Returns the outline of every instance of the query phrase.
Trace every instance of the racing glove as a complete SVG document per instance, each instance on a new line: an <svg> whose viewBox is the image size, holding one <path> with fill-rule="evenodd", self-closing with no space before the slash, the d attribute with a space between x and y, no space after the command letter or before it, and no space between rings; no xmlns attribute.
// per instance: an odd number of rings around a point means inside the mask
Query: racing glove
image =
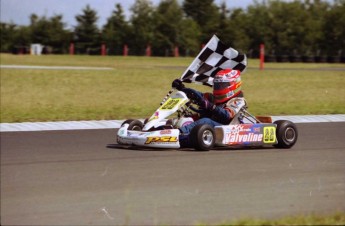
<svg viewBox="0 0 345 226"><path fill-rule="evenodd" d="M203 98L203 94L200 92L190 88L182 88L181 91L182 91L186 94L188 98L196 102L196 103L200 102Z"/></svg>
<svg viewBox="0 0 345 226"><path fill-rule="evenodd" d="M172 88L174 88L180 91L185 88L185 87L181 80L179 79L175 79L172 83Z"/></svg>

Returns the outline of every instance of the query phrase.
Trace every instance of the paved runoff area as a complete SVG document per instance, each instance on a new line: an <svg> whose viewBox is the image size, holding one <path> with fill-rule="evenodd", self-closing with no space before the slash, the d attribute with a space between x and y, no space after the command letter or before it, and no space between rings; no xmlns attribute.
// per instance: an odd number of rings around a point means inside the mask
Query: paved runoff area
<svg viewBox="0 0 345 226"><path fill-rule="evenodd" d="M99 121L72 121L50 122L33 122L11 123L0 123L0 131L3 132L30 131L38 131L61 130L74 130L97 129L108 129L119 128L124 120L103 120ZM345 122L345 114L336 114L332 115L307 115L285 116L272 116L273 121L280 120L289 120L295 123L308 123L331 122Z"/></svg>

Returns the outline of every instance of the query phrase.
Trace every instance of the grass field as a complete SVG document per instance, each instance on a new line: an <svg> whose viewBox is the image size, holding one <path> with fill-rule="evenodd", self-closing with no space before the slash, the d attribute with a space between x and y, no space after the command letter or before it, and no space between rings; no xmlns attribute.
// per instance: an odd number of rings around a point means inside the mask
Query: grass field
<svg viewBox="0 0 345 226"><path fill-rule="evenodd" d="M235 225L240 226L254 226L252 225L258 226L281 225L344 225L345 223L345 213L335 213L337 214L320 216L314 215L300 216L286 217L274 220L252 219L245 219L237 220L229 222L220 223L219 226ZM206 225L205 226L208 224L200 224L200 226Z"/></svg>
<svg viewBox="0 0 345 226"><path fill-rule="evenodd" d="M193 60L193 58L126 57L116 56L80 56L58 55L37 56L1 54L1 65L27 65L62 66L109 67L113 70L67 70L25 69L15 69L1 68L1 122L84 120L119 119L134 118L144 118L150 116L159 105L162 99L170 89L172 80L179 77ZM345 64L335 64L267 63L263 71L258 70L259 60L248 59L248 70L242 76L244 93L249 105L249 109L253 114L260 115L341 114L345 113ZM187 84L187 86L196 88L202 91L212 91L207 87Z"/></svg>

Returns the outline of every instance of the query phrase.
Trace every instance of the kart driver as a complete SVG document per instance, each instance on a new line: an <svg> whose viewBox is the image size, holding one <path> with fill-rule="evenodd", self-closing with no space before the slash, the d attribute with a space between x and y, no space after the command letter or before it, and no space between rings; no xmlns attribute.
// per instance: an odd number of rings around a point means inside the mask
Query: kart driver
<svg viewBox="0 0 345 226"><path fill-rule="evenodd" d="M212 126L228 125L232 119L246 103L241 88L241 84L240 71L231 69L225 69L218 72L214 78L213 83L213 93L202 93L190 88L186 88L180 79L173 80L172 87L177 89L186 93L187 97L194 101L200 108L197 112L199 113L199 119L195 120L194 122L179 129L182 136L187 135L190 133L193 127L199 124L208 124ZM180 143L183 141L180 138Z"/></svg>

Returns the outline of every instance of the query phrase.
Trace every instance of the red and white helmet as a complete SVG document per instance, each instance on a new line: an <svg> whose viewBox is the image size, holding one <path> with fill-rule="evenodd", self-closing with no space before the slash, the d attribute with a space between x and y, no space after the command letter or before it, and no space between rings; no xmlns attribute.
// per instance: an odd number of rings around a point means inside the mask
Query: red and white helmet
<svg viewBox="0 0 345 226"><path fill-rule="evenodd" d="M219 71L214 78L213 83L213 92L215 103L218 104L223 103L236 96L241 93L241 84L240 71L238 70L229 69L226 69Z"/></svg>

